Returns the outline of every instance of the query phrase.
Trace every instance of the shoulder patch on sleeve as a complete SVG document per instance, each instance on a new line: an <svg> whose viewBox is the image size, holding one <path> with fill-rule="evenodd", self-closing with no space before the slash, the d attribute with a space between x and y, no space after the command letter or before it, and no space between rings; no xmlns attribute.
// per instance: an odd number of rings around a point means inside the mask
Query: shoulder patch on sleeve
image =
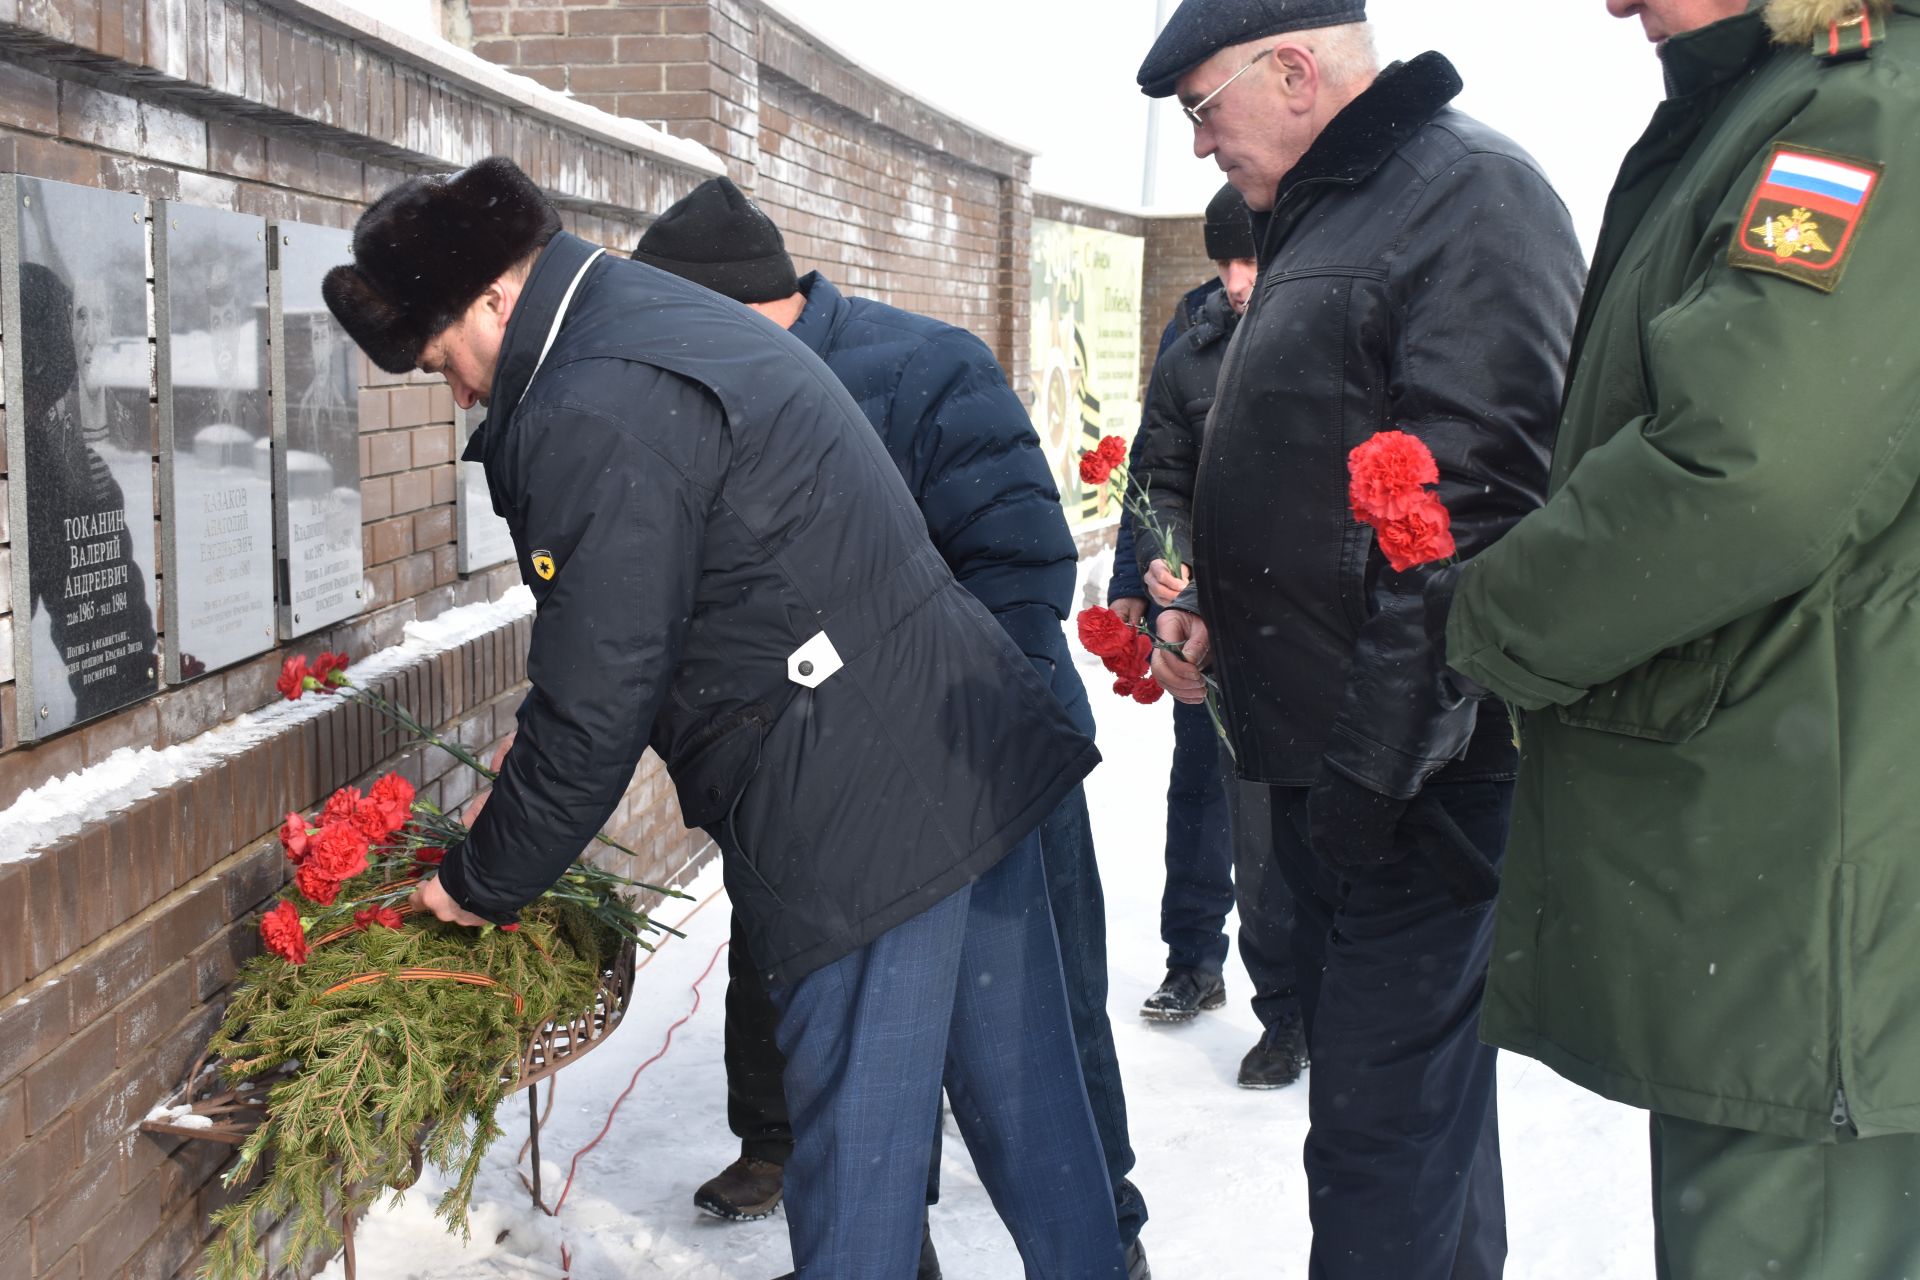
<svg viewBox="0 0 1920 1280"><path fill-rule="evenodd" d="M1779 275L1830 293L1838 287L1851 251L1879 187L1884 165L1781 143L1773 147L1745 215L1735 231L1730 252L1731 266Z"/></svg>

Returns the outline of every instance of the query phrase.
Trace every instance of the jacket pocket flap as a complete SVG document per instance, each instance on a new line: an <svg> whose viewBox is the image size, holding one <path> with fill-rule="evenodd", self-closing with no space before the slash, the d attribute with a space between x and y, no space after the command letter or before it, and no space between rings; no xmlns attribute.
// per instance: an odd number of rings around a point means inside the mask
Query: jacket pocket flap
<svg viewBox="0 0 1920 1280"><path fill-rule="evenodd" d="M668 764L668 772L674 782L685 825L690 828L707 828L725 820L758 768L767 725L759 715L743 714L731 724L721 728L679 762Z"/></svg>
<svg viewBox="0 0 1920 1280"><path fill-rule="evenodd" d="M1687 742L1705 726L1718 703L1730 673L1730 663L1662 655L1607 684L1597 687L1580 699L1555 709L1560 720L1568 725L1672 744Z"/></svg>

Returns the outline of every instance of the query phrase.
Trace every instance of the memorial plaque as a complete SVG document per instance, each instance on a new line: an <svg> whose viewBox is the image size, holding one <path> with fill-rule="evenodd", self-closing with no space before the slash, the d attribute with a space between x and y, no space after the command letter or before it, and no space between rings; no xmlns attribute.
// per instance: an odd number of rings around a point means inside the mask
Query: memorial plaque
<svg viewBox="0 0 1920 1280"><path fill-rule="evenodd" d="M267 385L268 321L266 223L256 216L156 201L154 242L164 575L167 586L167 680L176 682L241 661L274 647L272 457Z"/></svg>
<svg viewBox="0 0 1920 1280"><path fill-rule="evenodd" d="M270 229L278 265L271 274L276 510L281 634L288 639L307 634L357 614L363 606L362 511L359 464L358 351L324 304L320 287L328 269L351 260L351 232L283 222Z"/></svg>
<svg viewBox="0 0 1920 1280"><path fill-rule="evenodd" d="M516 553L506 521L495 512L484 469L480 463L460 461L457 491L457 570L464 575L516 558ZM484 421L481 409L461 410L456 407L456 432L463 453L469 434Z"/></svg>
<svg viewBox="0 0 1920 1280"><path fill-rule="evenodd" d="M4 330L6 414L11 475L12 578L19 736L35 740L156 693L155 556L145 214L143 197L6 174L0 180L0 329Z"/></svg>

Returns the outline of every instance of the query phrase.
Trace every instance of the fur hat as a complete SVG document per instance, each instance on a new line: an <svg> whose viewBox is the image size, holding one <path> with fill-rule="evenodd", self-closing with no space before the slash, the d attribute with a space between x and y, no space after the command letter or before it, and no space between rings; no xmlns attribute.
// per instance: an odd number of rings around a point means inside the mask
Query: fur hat
<svg viewBox="0 0 1920 1280"><path fill-rule="evenodd" d="M455 321L499 276L545 245L561 229L558 214L539 188L510 160L495 155L452 175L414 177L385 192L359 219L353 237L354 263L333 268L323 280L323 297L335 317L377 366L394 374L415 369L424 346Z"/></svg>
<svg viewBox="0 0 1920 1280"><path fill-rule="evenodd" d="M1236 259L1249 259L1257 256L1249 209L1244 198L1231 184L1226 184L1215 195L1206 208L1204 228L1204 236L1208 257L1215 262Z"/></svg>
<svg viewBox="0 0 1920 1280"><path fill-rule="evenodd" d="M799 288L795 269L778 228L735 184L723 175L704 182L669 208L645 232L631 255L634 259L689 280L741 303L766 303L792 296Z"/></svg>

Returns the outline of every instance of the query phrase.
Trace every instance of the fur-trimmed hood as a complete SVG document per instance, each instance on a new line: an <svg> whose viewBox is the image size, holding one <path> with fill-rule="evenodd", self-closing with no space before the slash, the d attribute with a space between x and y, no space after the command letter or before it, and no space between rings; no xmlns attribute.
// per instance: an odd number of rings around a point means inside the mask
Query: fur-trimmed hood
<svg viewBox="0 0 1920 1280"><path fill-rule="evenodd" d="M1892 8L1892 0L1769 0L1764 9L1764 17L1777 43L1790 46L1807 44L1818 34L1837 24L1847 24L1867 11L1878 18Z"/></svg>

